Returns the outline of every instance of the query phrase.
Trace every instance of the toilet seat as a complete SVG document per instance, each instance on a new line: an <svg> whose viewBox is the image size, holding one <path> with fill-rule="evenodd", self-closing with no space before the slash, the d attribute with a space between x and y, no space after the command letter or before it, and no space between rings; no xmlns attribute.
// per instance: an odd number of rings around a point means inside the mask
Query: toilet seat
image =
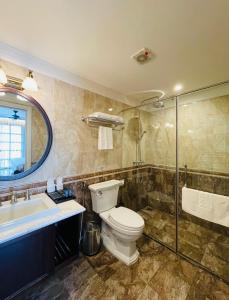
<svg viewBox="0 0 229 300"><path fill-rule="evenodd" d="M110 223L116 227L116 228L121 229L127 232L137 232L141 231L144 227L144 221L142 217L135 212L125 207L117 207L119 208L112 209L109 213L108 219Z"/></svg>

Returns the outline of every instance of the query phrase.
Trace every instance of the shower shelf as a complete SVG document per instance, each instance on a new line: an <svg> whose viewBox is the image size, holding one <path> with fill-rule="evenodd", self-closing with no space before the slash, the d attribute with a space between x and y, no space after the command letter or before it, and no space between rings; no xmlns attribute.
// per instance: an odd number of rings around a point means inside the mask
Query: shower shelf
<svg viewBox="0 0 229 300"><path fill-rule="evenodd" d="M97 127L101 126L110 127L114 130L121 131L123 128L124 130L124 122L122 122L114 120L109 120L98 117L93 117L87 116L89 117L81 117L81 120L87 124L88 126L93 127ZM122 126L122 127L118 129L117 126Z"/></svg>

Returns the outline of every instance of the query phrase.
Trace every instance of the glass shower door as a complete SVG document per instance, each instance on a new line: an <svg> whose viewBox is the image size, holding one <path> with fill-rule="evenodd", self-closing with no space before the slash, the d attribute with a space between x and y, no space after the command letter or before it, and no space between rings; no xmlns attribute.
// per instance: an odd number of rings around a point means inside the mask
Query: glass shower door
<svg viewBox="0 0 229 300"><path fill-rule="evenodd" d="M229 281L229 231L228 227L229 223L229 178L229 83L220 85L178 97L178 157L179 175L178 198L178 252L183 255L197 262L225 280Z"/></svg>
<svg viewBox="0 0 229 300"><path fill-rule="evenodd" d="M141 123L141 129L139 135L139 139L141 158L145 165L149 165L147 183L144 188L147 195L144 205L138 212L145 219L145 226L144 231L145 235L162 243L174 250L176 249L176 193L176 102L175 97L164 101L152 100L139 107L139 116Z"/></svg>

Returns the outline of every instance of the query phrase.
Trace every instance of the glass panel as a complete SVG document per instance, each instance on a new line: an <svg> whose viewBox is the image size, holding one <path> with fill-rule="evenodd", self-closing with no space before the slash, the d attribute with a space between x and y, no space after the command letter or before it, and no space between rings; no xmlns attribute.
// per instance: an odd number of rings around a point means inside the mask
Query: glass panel
<svg viewBox="0 0 229 300"><path fill-rule="evenodd" d="M126 199L126 194L123 198L126 206L139 212L145 221L144 233L151 238L156 239L174 249L176 244L175 203L176 171L176 100L173 98L164 102L152 100L137 108L133 108L125 110L122 115L125 121L125 128L123 132L124 146L123 151L123 167L138 167L135 179L130 188L133 195L132 199Z"/></svg>
<svg viewBox="0 0 229 300"><path fill-rule="evenodd" d="M21 156L21 151L11 151L11 159L20 158Z"/></svg>
<svg viewBox="0 0 229 300"><path fill-rule="evenodd" d="M209 269L224 279L229 280L228 266L229 260L229 232L228 228L229 208L229 85L225 84L216 87L207 89L187 95L178 97L178 121L179 190L178 251L191 258ZM184 170L187 165L187 171Z"/></svg>
<svg viewBox="0 0 229 300"><path fill-rule="evenodd" d="M17 134L21 134L21 126L11 126L11 133Z"/></svg>
<svg viewBox="0 0 229 300"><path fill-rule="evenodd" d="M2 151L11 149L10 148L10 144L8 143L1 143L0 141L0 150Z"/></svg>
<svg viewBox="0 0 229 300"><path fill-rule="evenodd" d="M16 150L21 151L22 146L21 143L16 143L12 142L11 145L11 151L12 151Z"/></svg>
<svg viewBox="0 0 229 300"><path fill-rule="evenodd" d="M18 143L16 142L21 143L22 139L21 135L13 134L11 134L11 142L14 143Z"/></svg>
<svg viewBox="0 0 229 300"><path fill-rule="evenodd" d="M0 160L0 167L3 168L8 168L9 166L9 160Z"/></svg>
<svg viewBox="0 0 229 300"><path fill-rule="evenodd" d="M0 151L0 159L8 159L9 157L9 151Z"/></svg>
<svg viewBox="0 0 229 300"><path fill-rule="evenodd" d="M3 133L9 133L9 131L10 127L8 125L4 125L0 124L0 132Z"/></svg>
<svg viewBox="0 0 229 300"><path fill-rule="evenodd" d="M0 131L0 142L9 142L10 140L10 135L7 133L1 133Z"/></svg>

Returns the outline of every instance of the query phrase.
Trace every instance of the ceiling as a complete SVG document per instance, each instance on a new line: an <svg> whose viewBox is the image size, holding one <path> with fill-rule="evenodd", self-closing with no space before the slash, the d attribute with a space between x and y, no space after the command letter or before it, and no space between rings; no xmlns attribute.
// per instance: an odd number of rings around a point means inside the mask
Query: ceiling
<svg viewBox="0 0 229 300"><path fill-rule="evenodd" d="M194 89L229 79L229 23L228 18L229 4L228 0L129 0L46 0L33 1L29 0L13 1L0 0L1 8L0 29L0 41L43 60L53 65L123 94L132 94L139 91L157 89L165 91L167 95L174 94L173 88L176 83L182 83L185 91ZM142 65L131 59L131 55L144 47L148 47L153 51L154 57L149 63Z"/></svg>

